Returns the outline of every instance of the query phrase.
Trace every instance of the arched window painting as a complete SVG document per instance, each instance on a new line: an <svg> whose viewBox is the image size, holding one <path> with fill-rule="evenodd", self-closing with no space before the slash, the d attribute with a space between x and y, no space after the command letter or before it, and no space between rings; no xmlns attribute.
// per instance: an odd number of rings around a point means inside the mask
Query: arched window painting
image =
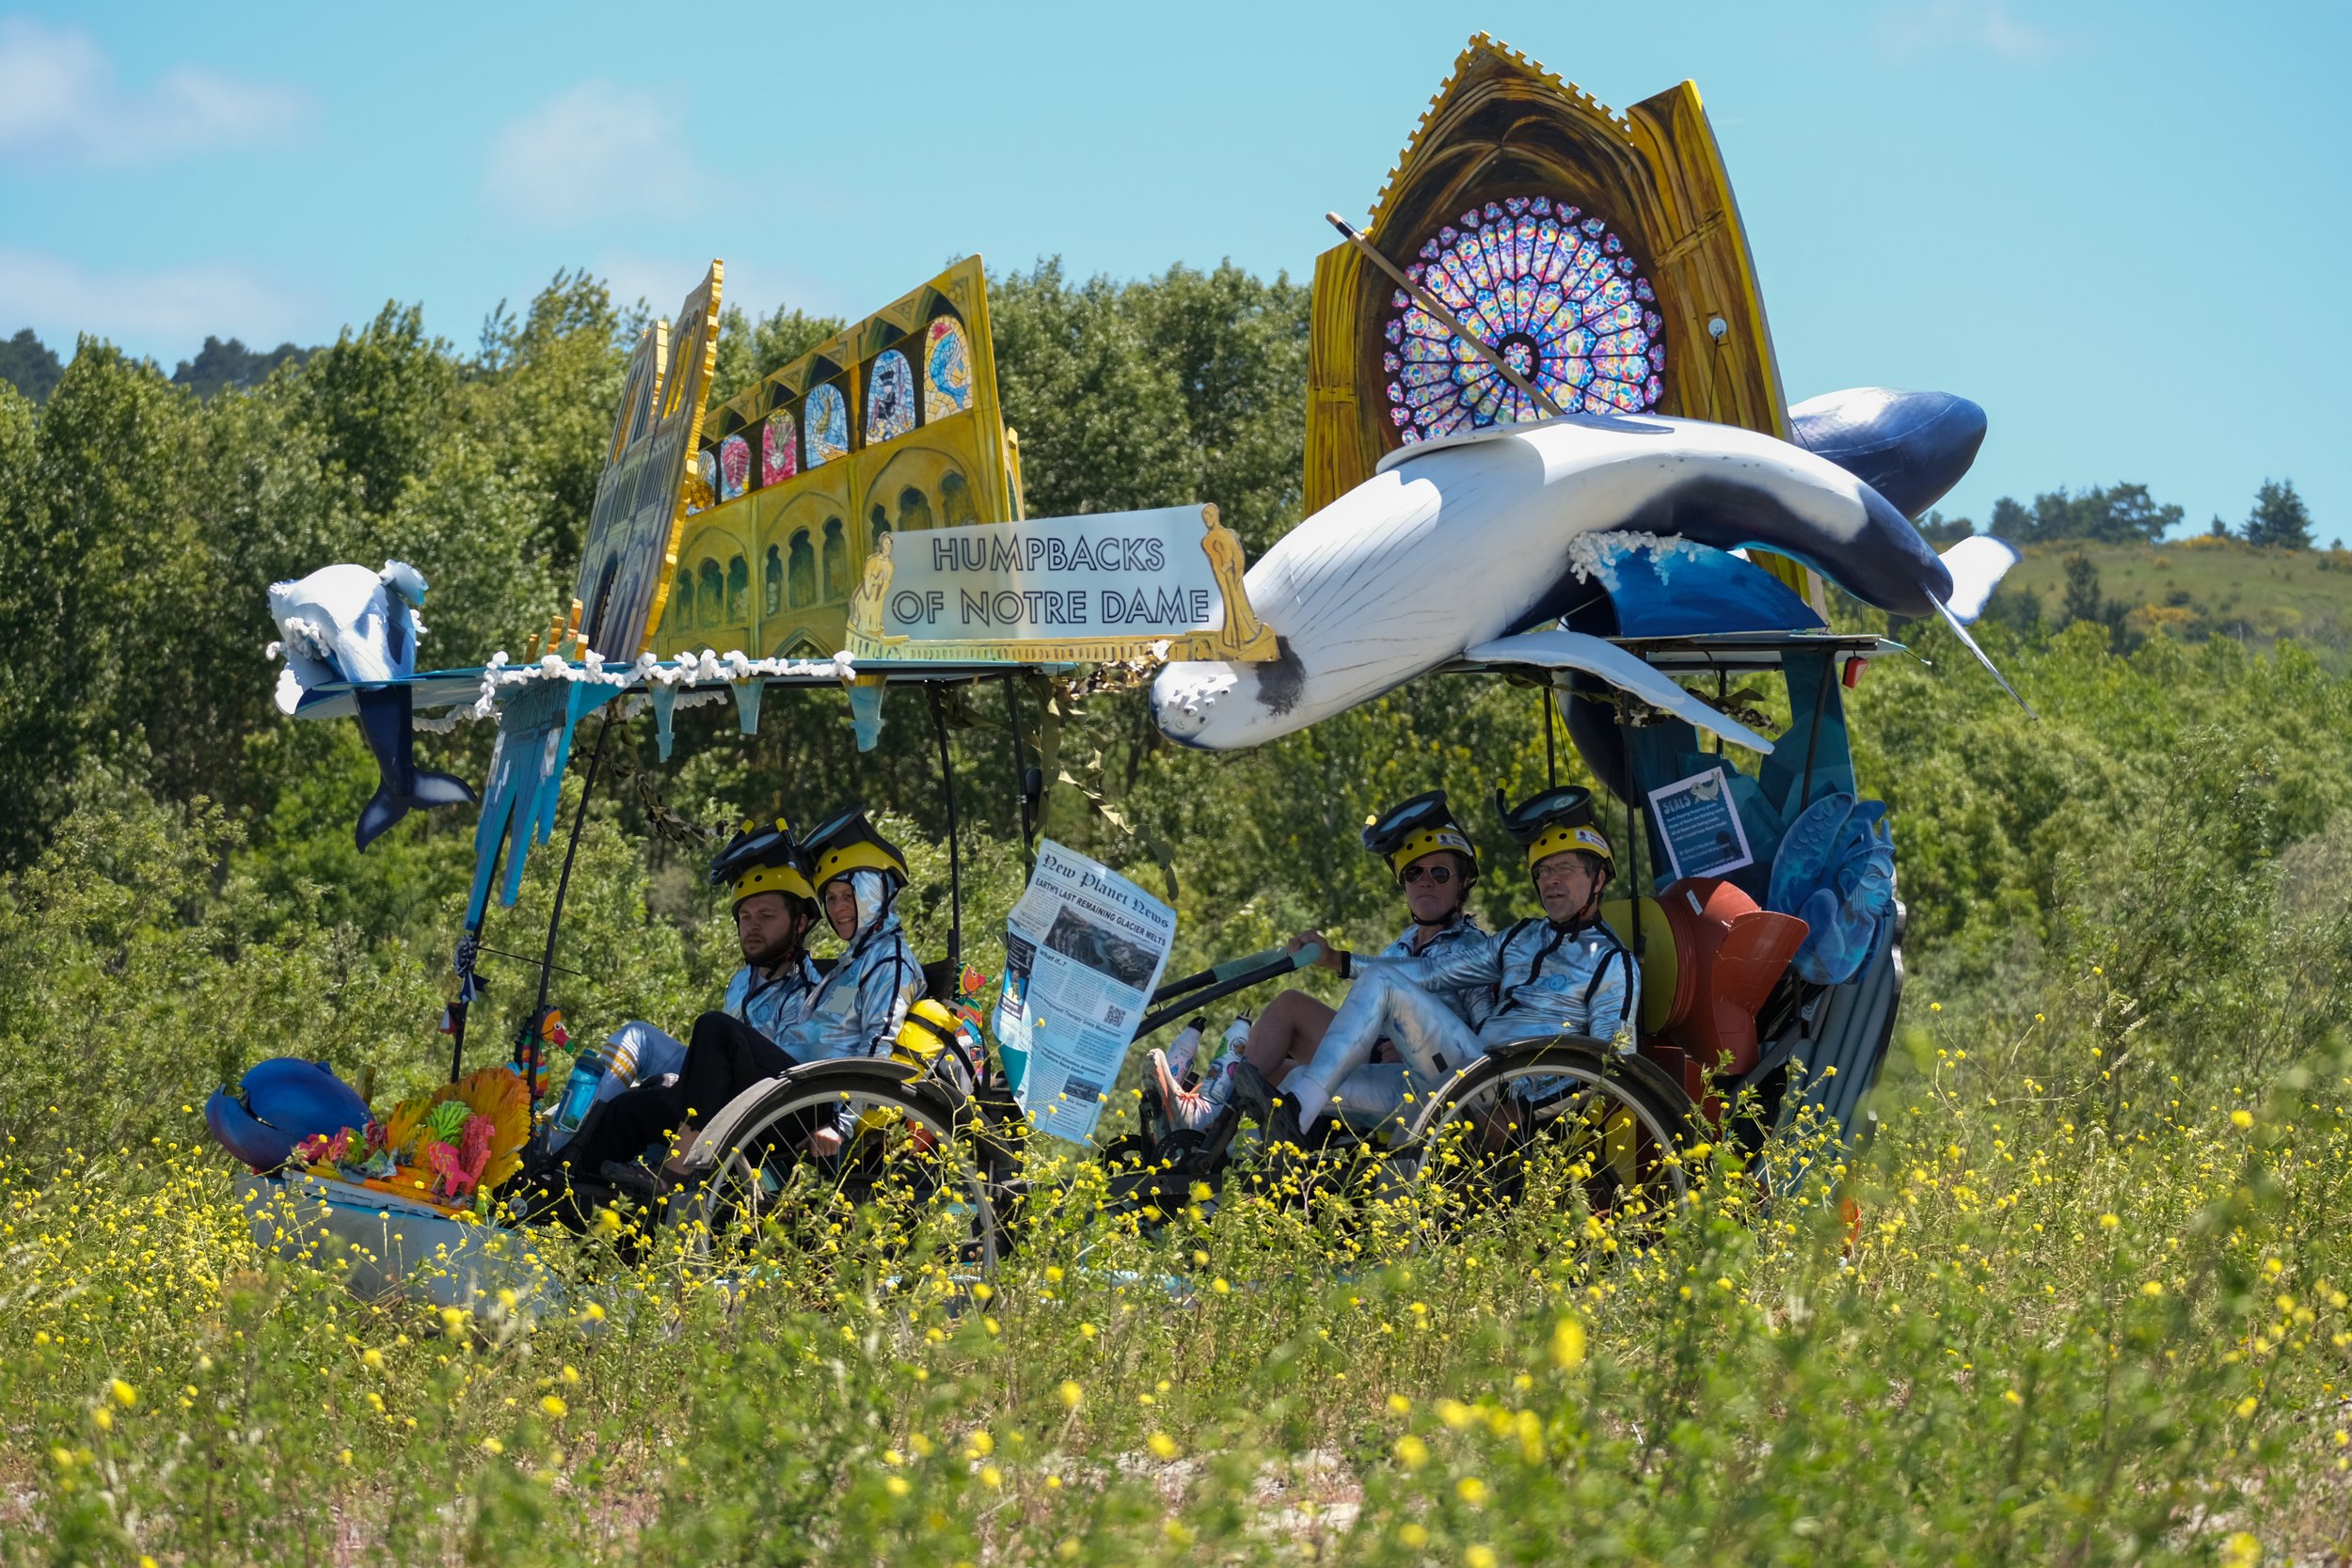
<svg viewBox="0 0 2352 1568"><path fill-rule="evenodd" d="M764 613L771 618L781 614L783 608L784 581L784 569L781 549L771 544L766 552L763 592Z"/></svg>
<svg viewBox="0 0 2352 1568"><path fill-rule="evenodd" d="M787 411L771 415L763 426L762 485L773 484L791 478L799 471L798 433L795 420Z"/></svg>
<svg viewBox="0 0 2352 1568"><path fill-rule="evenodd" d="M941 526L949 528L976 524L977 519L969 486L961 474L950 471L940 480Z"/></svg>
<svg viewBox="0 0 2352 1568"><path fill-rule="evenodd" d="M730 561L727 575L726 616L728 625L746 625L750 619L750 571L744 555L737 554Z"/></svg>
<svg viewBox="0 0 2352 1568"><path fill-rule="evenodd" d="M912 431L915 426L914 386L912 369L904 355L896 349L885 351L874 360L868 375L866 420L866 439L868 446L886 441Z"/></svg>
<svg viewBox="0 0 2352 1568"><path fill-rule="evenodd" d="M837 386L821 385L808 394L804 406L808 466L814 467L847 455L850 448L847 402Z"/></svg>
<svg viewBox="0 0 2352 1568"><path fill-rule="evenodd" d="M724 583L722 568L714 559L704 559L699 567L699 591L697 596L701 626L713 627L723 624Z"/></svg>
<svg viewBox="0 0 2352 1568"><path fill-rule="evenodd" d="M741 435L734 435L724 438L719 450L719 499L723 501L739 498L744 494L749 479L751 457L749 443Z"/></svg>
<svg viewBox="0 0 2352 1568"><path fill-rule="evenodd" d="M1665 352L1653 290L1604 221L1543 197L1519 197L1468 211L1425 241L1407 275L1439 299L1517 372L1567 412L1638 412L1655 406L1661 395ZM1406 444L1489 425L1536 420L1540 411L1488 363L1400 290L1392 293L1384 332L1390 417Z"/></svg>
<svg viewBox="0 0 2352 1568"><path fill-rule="evenodd" d="M804 529L795 531L789 543L788 579L788 601L795 607L806 606L816 602L816 563L808 531Z"/></svg>
<svg viewBox="0 0 2352 1568"><path fill-rule="evenodd" d="M705 450L697 453L695 468L687 484L687 512L691 515L707 509L714 503L718 479L717 459L712 451Z"/></svg>
<svg viewBox="0 0 2352 1568"><path fill-rule="evenodd" d="M839 517L829 517L824 524L821 552L822 581L827 601L848 597L850 585L843 522Z"/></svg>
<svg viewBox="0 0 2352 1568"><path fill-rule="evenodd" d="M665 626L675 630L691 629L695 624L694 581L691 569L680 569L675 573L670 607L665 613Z"/></svg>
<svg viewBox="0 0 2352 1568"><path fill-rule="evenodd" d="M969 409L972 398L972 373L970 357L961 324L952 317L944 315L933 319L926 332L926 420L934 420Z"/></svg>
<svg viewBox="0 0 2352 1568"><path fill-rule="evenodd" d="M919 531L930 529L933 524L932 511L928 499L922 490L914 486L906 486L899 491L898 526L900 531Z"/></svg>
<svg viewBox="0 0 2352 1568"><path fill-rule="evenodd" d="M877 503L870 509L869 521L869 538L877 540L892 531L887 508L882 504Z"/></svg>

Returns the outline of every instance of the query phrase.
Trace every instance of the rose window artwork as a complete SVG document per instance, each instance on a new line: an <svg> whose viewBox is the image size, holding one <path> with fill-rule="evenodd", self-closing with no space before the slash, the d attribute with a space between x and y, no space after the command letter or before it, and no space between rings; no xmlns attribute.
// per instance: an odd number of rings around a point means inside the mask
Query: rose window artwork
<svg viewBox="0 0 2352 1568"><path fill-rule="evenodd" d="M1567 413L1634 413L1654 407L1661 399L1665 351L1653 289L1605 221L1537 195L1489 202L1444 225L1422 245L1406 275L1438 299L1522 377ZM1383 329L1391 420L1406 443L1544 417L1538 406L1448 327L1398 289Z"/></svg>

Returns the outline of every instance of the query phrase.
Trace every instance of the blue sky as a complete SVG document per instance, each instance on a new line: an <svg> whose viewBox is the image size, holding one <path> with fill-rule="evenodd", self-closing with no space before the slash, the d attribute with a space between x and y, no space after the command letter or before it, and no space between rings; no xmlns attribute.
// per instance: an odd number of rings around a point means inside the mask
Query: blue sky
<svg viewBox="0 0 2352 1568"><path fill-rule="evenodd" d="M734 7L666 14L729 18L693 31L642 6L44 6L0 4L0 336L27 324L63 351L85 330L171 365L209 333L319 341L392 299L422 302L432 329L466 344L501 298L523 302L560 267L587 266L669 311L711 255L726 258L734 302L862 313L956 256L978 250L997 271L1058 253L1073 272L1144 276L1178 261L1309 275L1328 208L1360 214L1469 33L1483 26L1617 106L1691 76L1700 85L1741 201L1790 398L1862 383L1947 388L1983 403L1993 429L1976 470L1946 507L1984 518L1994 496L2140 479L2190 516L2241 518L2263 477L2293 476L2327 538L2352 535L2352 445L2342 437L2352 309L2344 288L2352 126L2338 80L2352 35L2345 0L2249 6L1893 0L1801 6L1336 5Z"/></svg>

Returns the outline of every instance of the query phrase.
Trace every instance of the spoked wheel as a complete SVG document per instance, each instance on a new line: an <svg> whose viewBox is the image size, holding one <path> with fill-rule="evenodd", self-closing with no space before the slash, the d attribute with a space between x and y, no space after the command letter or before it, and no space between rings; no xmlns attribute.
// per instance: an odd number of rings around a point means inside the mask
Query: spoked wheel
<svg viewBox="0 0 2352 1568"><path fill-rule="evenodd" d="M974 1106L919 1080L896 1063L824 1063L779 1078L761 1100L734 1118L714 1167L691 1200L695 1245L715 1261L764 1252L800 1255L822 1262L859 1251L899 1269L939 1265L963 1271L985 1271L997 1260L1001 1236L975 1137L978 1119ZM838 1148L824 1148L826 1132L840 1136Z"/></svg>
<svg viewBox="0 0 2352 1568"><path fill-rule="evenodd" d="M1667 1212L1689 1189L1678 1149L1693 1136L1695 1110L1679 1086L1647 1060L1617 1054L1597 1041L1564 1037L1497 1049L1460 1072L1435 1096L1414 1129L1424 1217L1441 1229L1455 1228L1484 1213L1521 1208L1557 1213L1578 1211L1640 1223Z"/></svg>

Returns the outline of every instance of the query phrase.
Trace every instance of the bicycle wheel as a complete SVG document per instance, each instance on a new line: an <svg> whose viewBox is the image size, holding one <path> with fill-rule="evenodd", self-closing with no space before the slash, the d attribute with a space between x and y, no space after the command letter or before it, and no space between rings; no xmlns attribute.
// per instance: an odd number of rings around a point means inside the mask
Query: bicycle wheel
<svg viewBox="0 0 2352 1568"><path fill-rule="evenodd" d="M1483 1212L1535 1204L1554 1212L1575 1210L1632 1219L1663 1213L1688 1191L1688 1178L1677 1151L1693 1136L1695 1110L1686 1095L1660 1069L1641 1058L1617 1054L1597 1041L1562 1036L1499 1048L1459 1071L1433 1099L1413 1129L1422 1198L1441 1224L1457 1225Z"/></svg>
<svg viewBox="0 0 2352 1568"><path fill-rule="evenodd" d="M771 1249L837 1261L858 1249L896 1266L929 1261L968 1269L987 1270L997 1259L1002 1237L975 1138L978 1121L972 1105L920 1082L902 1065L886 1062L828 1062L787 1073L736 1117L708 1175L698 1178L688 1205L697 1247L714 1258ZM822 1147L826 1132L840 1137L836 1149Z"/></svg>

